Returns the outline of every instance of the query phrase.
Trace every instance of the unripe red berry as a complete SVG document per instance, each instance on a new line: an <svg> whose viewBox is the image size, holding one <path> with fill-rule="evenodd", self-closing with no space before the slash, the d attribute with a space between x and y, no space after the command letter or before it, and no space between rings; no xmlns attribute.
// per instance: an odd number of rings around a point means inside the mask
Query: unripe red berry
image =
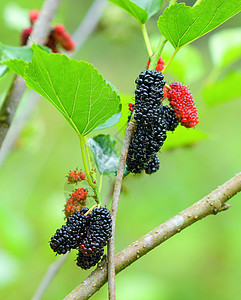
<svg viewBox="0 0 241 300"><path fill-rule="evenodd" d="M27 44L27 41L32 31L32 27L31 27L24 29L21 33L21 46L23 46Z"/></svg>
<svg viewBox="0 0 241 300"><path fill-rule="evenodd" d="M192 94L191 94L186 86L180 83L176 82L175 82L170 85L171 89L167 91L167 96L170 103L170 104L175 112L176 116L180 122L182 126L184 126L187 128L195 127L198 123L199 121L198 119L196 105L195 107L194 102Z"/></svg>
<svg viewBox="0 0 241 300"><path fill-rule="evenodd" d="M134 110L134 104L132 103L128 103L129 109L132 113Z"/></svg>
<svg viewBox="0 0 241 300"><path fill-rule="evenodd" d="M39 11L37 10L32 10L31 12L30 10L29 17L31 24L32 24L38 19L39 15Z"/></svg>
<svg viewBox="0 0 241 300"><path fill-rule="evenodd" d="M79 182L86 179L86 173L82 172L83 171L74 170L70 172L67 176L68 182L72 184Z"/></svg>
<svg viewBox="0 0 241 300"><path fill-rule="evenodd" d="M87 194L88 196L88 192L87 190L83 188L78 188L80 189L76 189L72 194L71 197L73 200L74 201L81 202L79 201L86 200Z"/></svg>

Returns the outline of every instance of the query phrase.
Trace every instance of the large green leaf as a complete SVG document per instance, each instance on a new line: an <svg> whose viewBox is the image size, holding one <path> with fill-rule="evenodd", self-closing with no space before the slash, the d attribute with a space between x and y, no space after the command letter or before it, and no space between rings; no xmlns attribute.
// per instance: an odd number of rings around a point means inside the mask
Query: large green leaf
<svg viewBox="0 0 241 300"><path fill-rule="evenodd" d="M134 1L126 0L108 0L111 2L121 7L126 10L126 11L140 22L140 23L145 24L148 19L160 10L163 0L132 0Z"/></svg>
<svg viewBox="0 0 241 300"><path fill-rule="evenodd" d="M115 147L116 149L116 141L108 135L105 135L102 134L98 135L93 138L89 138L88 141L90 148L91 149L94 156L95 162L100 174L105 175L113 174L116 175L118 170L119 162L119 155L118 157ZM130 172L125 169L123 177L127 176Z"/></svg>
<svg viewBox="0 0 241 300"><path fill-rule="evenodd" d="M211 105L218 104L222 102L224 102L236 99L240 97L241 97L241 90L240 86L241 78L241 72L239 72L235 71L228 74L222 79L214 82L205 86L202 92L202 95L206 103L207 103Z"/></svg>
<svg viewBox="0 0 241 300"><path fill-rule="evenodd" d="M169 40L174 47L178 49L191 42L197 39L220 25L229 19L236 14L241 10L241 0L203 0L200 4L193 7L187 6L183 3L175 4L165 9L163 15L159 17L158 24L159 29L162 34Z"/></svg>
<svg viewBox="0 0 241 300"><path fill-rule="evenodd" d="M94 66L86 62L69 59L66 55L56 54L47 54L35 45L33 45L34 56L26 69L24 77L27 86L39 93L57 108L78 134L86 135L98 126L106 121L118 111L119 107L119 99L116 92L112 89L111 85L107 83L94 67Z"/></svg>

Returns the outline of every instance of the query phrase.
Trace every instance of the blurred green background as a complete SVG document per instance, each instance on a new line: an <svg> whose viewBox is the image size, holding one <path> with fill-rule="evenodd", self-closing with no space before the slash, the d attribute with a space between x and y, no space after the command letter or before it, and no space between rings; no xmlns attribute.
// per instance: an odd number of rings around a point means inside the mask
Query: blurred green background
<svg viewBox="0 0 241 300"><path fill-rule="evenodd" d="M124 187L119 206L116 234L116 249L120 250L152 229L200 199L241 170L241 90L240 86L241 74L241 14L238 14L220 27L180 51L166 75L166 82L179 81L188 86L194 95L200 121L196 129L183 130L170 136L159 156L161 164L160 171L153 175L129 176L124 180ZM63 208L65 201L66 174L70 170L81 166L80 148L77 137L69 125L47 101L41 99L13 148L1 166L0 173L0 293L1 299L31 299L49 265L57 259L49 247L48 241L57 228L63 224ZM208 217L175 236L143 257L117 276L116 291L118 300L203 299L211 300L241 299L241 238L241 193L230 200L232 208L215 216ZM76 55L76 59L85 60L93 64L120 92L134 97L135 79L145 67L148 57L138 23L118 7L108 4L99 25ZM1 0L0 5L0 40L3 44L18 45L20 31L28 25L28 12L34 8L40 9L43 1L18 0L14 1ZM91 272L80 269L73 262L77 254L73 251L47 289L42 299L62 299ZM53 23L63 23L70 32L74 32L93 1L64 0ZM153 44L158 41L157 15L146 24ZM11 83L12 75L8 75L0 83L0 105ZM120 142L125 128L121 125L98 133L109 133ZM104 183L103 196L108 193L115 178L106 176ZM107 284L91 299L107 299ZM167 60L172 50L168 45L162 57ZM24 99L18 113L25 110ZM31 97L30 91L26 91L24 98ZM123 97L128 103L132 98ZM195 1L185 1L191 5Z"/></svg>

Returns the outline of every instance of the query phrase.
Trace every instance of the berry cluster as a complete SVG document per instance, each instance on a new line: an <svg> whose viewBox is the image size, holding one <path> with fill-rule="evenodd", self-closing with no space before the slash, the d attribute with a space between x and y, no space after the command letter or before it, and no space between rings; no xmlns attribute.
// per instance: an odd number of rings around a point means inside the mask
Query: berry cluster
<svg viewBox="0 0 241 300"><path fill-rule="evenodd" d="M52 30L51 30L46 43L45 46L49 47L54 53L58 53L58 45L59 45L63 48L68 51L70 51L74 50L75 44L71 37L71 36L66 30L64 26L60 24L57 25L56 24ZM39 16L39 11L37 10L32 10L29 15L29 18L31 23L31 27L29 27L23 30L21 34L21 44L22 46L27 44L27 41L29 37L32 32L33 27L32 26L38 18Z"/></svg>
<svg viewBox="0 0 241 300"><path fill-rule="evenodd" d="M164 78L162 73L155 70L153 71L148 70L140 73L139 77L136 80L135 101L134 112L135 110L136 131L132 138L129 148L127 158L127 169L131 172L140 174L143 169L148 174L155 172L159 169L159 160L156 154L160 149L166 138L166 131L175 129L178 123L175 115L171 108L162 106L163 90L165 83Z"/></svg>
<svg viewBox="0 0 241 300"><path fill-rule="evenodd" d="M79 211L82 208L86 205L86 199L88 194L87 190L83 188L78 188L80 189L77 189L72 193L70 198L66 201L65 208L65 216L68 217L75 212Z"/></svg>
<svg viewBox="0 0 241 300"><path fill-rule="evenodd" d="M103 207L97 206L88 214L88 208L84 208L74 213L67 218L66 224L56 231L56 233L51 237L50 246L55 253L59 254L64 254L72 249L78 249L77 265L84 269L88 269L96 264L101 259L106 245L111 235L112 222L109 210Z"/></svg>
<svg viewBox="0 0 241 300"><path fill-rule="evenodd" d="M176 82L175 82L170 85L171 89L167 91L167 97L169 101L171 106L175 112L175 114L182 126L184 126L187 128L195 127L198 123L199 121L198 119L196 105L195 107L194 102L192 94L191 94L186 86L180 83Z"/></svg>

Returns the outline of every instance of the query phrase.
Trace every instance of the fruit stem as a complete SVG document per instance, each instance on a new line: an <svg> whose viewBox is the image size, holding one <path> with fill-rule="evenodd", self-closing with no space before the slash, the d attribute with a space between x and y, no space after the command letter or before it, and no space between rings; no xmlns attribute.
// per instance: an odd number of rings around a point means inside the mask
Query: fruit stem
<svg viewBox="0 0 241 300"><path fill-rule="evenodd" d="M150 58L150 61L149 70L155 70L156 67L160 56L161 56L162 51L167 41L163 36L162 36L158 44L154 54L152 58Z"/></svg>
<svg viewBox="0 0 241 300"><path fill-rule="evenodd" d="M179 48L176 48L168 62L165 66L162 72L164 74L171 63L179 50Z"/></svg>
<svg viewBox="0 0 241 300"><path fill-rule="evenodd" d="M141 26L142 32L146 46L149 56L151 56L153 53L150 42L149 38L145 24L140 24Z"/></svg>
<svg viewBox="0 0 241 300"><path fill-rule="evenodd" d="M99 206L99 204L97 204L93 206L83 215L86 216L95 208Z"/></svg>
<svg viewBox="0 0 241 300"><path fill-rule="evenodd" d="M87 149L89 149L85 146L89 146L85 144L85 140L87 141L86 137L82 136L84 135L79 135L80 141L81 150L83 162L87 179L88 183L93 189L95 193L96 197L98 203L102 203L98 187L99 186L95 183L93 183L92 178L91 178L89 170L88 165L86 154L87 152L88 153ZM89 161L90 163L92 162L90 161ZM86 151L86 153L84 152Z"/></svg>

